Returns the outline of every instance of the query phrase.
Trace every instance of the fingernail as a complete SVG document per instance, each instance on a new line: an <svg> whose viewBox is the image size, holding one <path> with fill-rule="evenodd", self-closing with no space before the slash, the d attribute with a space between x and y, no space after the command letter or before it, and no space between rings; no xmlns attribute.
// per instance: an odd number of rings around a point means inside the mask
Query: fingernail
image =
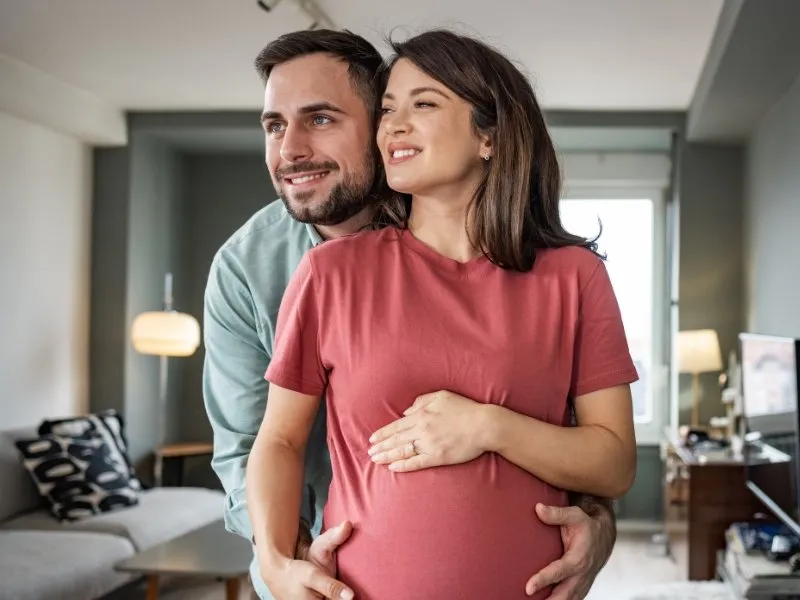
<svg viewBox="0 0 800 600"><path fill-rule="evenodd" d="M369 439L370 444L371 443L374 443L376 440L376 435L374 434L372 434Z"/></svg>
<svg viewBox="0 0 800 600"><path fill-rule="evenodd" d="M368 449L368 455L372 455L373 454L375 450L375 446L373 446Z"/></svg>
<svg viewBox="0 0 800 600"><path fill-rule="evenodd" d="M354 596L354 594L351 590L347 589L346 589L341 592L340 597L344 600L353 600Z"/></svg>

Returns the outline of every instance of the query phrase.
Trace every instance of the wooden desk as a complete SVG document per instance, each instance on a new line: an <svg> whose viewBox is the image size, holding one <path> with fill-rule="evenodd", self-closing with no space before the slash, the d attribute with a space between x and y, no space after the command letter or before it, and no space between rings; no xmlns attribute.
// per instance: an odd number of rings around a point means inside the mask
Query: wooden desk
<svg viewBox="0 0 800 600"><path fill-rule="evenodd" d="M182 485L183 479L183 463L185 458L193 456L210 455L213 453L213 443L200 443L192 442L190 443L182 443L169 445L158 448L155 453L154 472L155 485L160 488L163 484L165 463L171 460L177 461L177 472L175 477L178 486Z"/></svg>
<svg viewBox="0 0 800 600"><path fill-rule="evenodd" d="M716 579L717 552L726 548L725 531L732 522L751 520L756 513L763 513L767 511L746 486L744 465L741 460L729 457L720 452L706 454L696 453L682 445L671 442L668 451L686 473L686 484L688 488L686 495L687 508L686 517L688 528L688 579L695 581Z"/></svg>

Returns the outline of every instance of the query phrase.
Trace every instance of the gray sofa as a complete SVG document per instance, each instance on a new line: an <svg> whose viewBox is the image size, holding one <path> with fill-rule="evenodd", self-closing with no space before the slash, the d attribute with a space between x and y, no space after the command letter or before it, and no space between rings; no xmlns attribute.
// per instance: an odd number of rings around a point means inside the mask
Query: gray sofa
<svg viewBox="0 0 800 600"><path fill-rule="evenodd" d="M68 523L60 523L42 506L34 484L22 464L13 440L35 436L35 428L24 430L0 431L0 600L95 600L131 581L131 576L114 570L116 563L141 551L222 518L224 496L220 491L198 488L156 488L142 491L138 505Z"/></svg>

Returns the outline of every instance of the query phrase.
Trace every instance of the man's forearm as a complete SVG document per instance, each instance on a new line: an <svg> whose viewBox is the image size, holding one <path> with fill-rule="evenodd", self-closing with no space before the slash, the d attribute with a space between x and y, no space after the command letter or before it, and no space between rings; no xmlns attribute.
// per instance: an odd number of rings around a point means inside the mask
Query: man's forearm
<svg viewBox="0 0 800 600"><path fill-rule="evenodd" d="M550 424L496 405L486 405L487 425L484 429L486 439L483 444L486 450L495 452L553 486L601 496L619 497L630 485L629 469L624 459L625 451L620 440L607 429L590 426L563 427Z"/></svg>

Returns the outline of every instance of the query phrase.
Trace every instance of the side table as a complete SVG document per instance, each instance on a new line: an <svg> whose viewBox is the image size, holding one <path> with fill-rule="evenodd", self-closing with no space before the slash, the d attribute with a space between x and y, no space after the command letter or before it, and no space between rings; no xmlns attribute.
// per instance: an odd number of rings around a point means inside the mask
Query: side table
<svg viewBox="0 0 800 600"><path fill-rule="evenodd" d="M177 462L177 485L182 485L183 479L184 459L189 457L213 454L213 444L202 442L191 442L166 445L155 450L154 475L154 479L156 487L161 487L163 483L163 477L165 464L172 461Z"/></svg>

